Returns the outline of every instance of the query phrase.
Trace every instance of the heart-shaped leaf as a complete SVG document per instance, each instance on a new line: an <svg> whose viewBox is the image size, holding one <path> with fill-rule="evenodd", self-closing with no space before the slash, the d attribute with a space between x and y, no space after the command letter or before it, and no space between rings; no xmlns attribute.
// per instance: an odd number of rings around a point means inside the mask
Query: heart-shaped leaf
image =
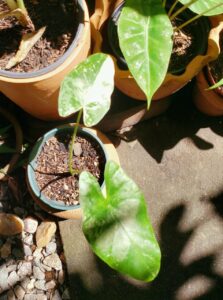
<svg viewBox="0 0 223 300"><path fill-rule="evenodd" d="M120 47L127 63L130 71L140 87L147 97L148 104L148 108L153 95L163 81L167 72L173 44L172 39L173 29L170 21L162 5L161 1L153 0L125 0L125 6L122 10L118 25L118 32Z"/></svg>
<svg viewBox="0 0 223 300"><path fill-rule="evenodd" d="M62 83L60 90L58 104L60 116L65 117L82 109L83 109L84 120L84 124L89 127L98 123L104 116L110 108L110 100L114 87L114 65L112 59L106 54L97 53L88 57L85 61L81 62L77 67L66 76Z"/></svg>
<svg viewBox="0 0 223 300"><path fill-rule="evenodd" d="M97 181L90 173L86 172L81 173L80 178L80 201L83 211L83 231L93 250L99 257L111 267L122 273L144 281L150 281L154 279L158 273L160 266L160 259L161 257L160 250L147 214L146 206L143 194L137 186L123 171L115 162L110 161L106 164L105 173L106 197L103 196Z"/></svg>
<svg viewBox="0 0 223 300"><path fill-rule="evenodd" d="M189 9L196 13L197 14L203 14L207 16L216 15L223 13L223 4L222 0L198 0L193 3L194 4L189 5ZM184 5L185 5L191 2L191 0L178 0ZM205 12L207 13L204 13Z"/></svg>

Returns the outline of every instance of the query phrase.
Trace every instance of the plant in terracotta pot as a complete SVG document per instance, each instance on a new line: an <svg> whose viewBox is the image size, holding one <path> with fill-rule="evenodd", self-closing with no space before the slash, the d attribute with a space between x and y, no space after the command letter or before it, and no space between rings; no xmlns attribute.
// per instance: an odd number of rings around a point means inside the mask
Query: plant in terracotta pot
<svg viewBox="0 0 223 300"><path fill-rule="evenodd" d="M172 93L188 82L207 62L216 58L218 54L218 38L212 34L220 31L216 27L220 26L219 17L215 18L210 18L211 27L215 27L215 30L209 30L209 20L200 15L210 16L222 13L223 9L221 1L202 1L198 0L190 1L143 1L139 0L135 1L128 0L123 3L120 1L115 1L109 2L107 9L97 10L95 14L91 19L92 25L96 30L94 42L96 52L103 47L101 40L97 34L103 32L105 24L108 20L108 16L114 11L114 15L110 19L114 18L118 32L118 43L129 70L122 70L116 62L116 86L123 92L137 99L141 100L147 98L149 107L151 99L159 99ZM104 2L99 0L96 6L101 8L106 6ZM186 64L181 69L174 64L179 60L178 65ZM123 5L123 10L117 12L114 7L118 10ZM178 59L182 52L184 60ZM196 40L200 41L196 47ZM190 23L187 21L194 21Z"/></svg>
<svg viewBox="0 0 223 300"><path fill-rule="evenodd" d="M193 97L195 104L200 111L208 115L213 116L219 116L223 115L223 56L223 31L221 31L220 38L220 53L217 59L208 64L196 77L196 82L194 90Z"/></svg>
<svg viewBox="0 0 223 300"><path fill-rule="evenodd" d="M0 37L1 41L0 50L0 91L26 111L32 115L38 118L47 120L59 118L57 102L60 85L65 75L69 73L78 63L86 58L89 52L90 46L90 30L88 9L85 0L70 0L63 2L58 0L52 1L24 1L25 7L21 7L13 9L13 5L21 5L22 1L7 1L0 0ZM25 24L18 14L18 10L22 12L22 16L28 16L32 26ZM10 10L6 4L11 4ZM4 18L7 14L12 16Z"/></svg>
<svg viewBox="0 0 223 300"><path fill-rule="evenodd" d="M114 86L114 68L112 59L108 56L104 54L97 54L91 56L81 63L72 71L66 76L61 85L58 102L59 112L60 116L65 117L78 111L76 124L68 124L51 130L38 140L31 153L27 170L28 182L31 192L35 199L50 210L55 211L60 215L60 211L65 211L65 215L60 216L69 218L74 210L74 215L78 215L80 211L78 185L79 173L83 170L91 171L101 184L103 184L103 173L106 161L110 156L117 160L114 149L109 150L111 144L99 133L95 134L95 130L84 128L79 124L83 113L83 122L85 126L91 127L99 122L110 108L110 99ZM101 140L105 140L105 145Z"/></svg>

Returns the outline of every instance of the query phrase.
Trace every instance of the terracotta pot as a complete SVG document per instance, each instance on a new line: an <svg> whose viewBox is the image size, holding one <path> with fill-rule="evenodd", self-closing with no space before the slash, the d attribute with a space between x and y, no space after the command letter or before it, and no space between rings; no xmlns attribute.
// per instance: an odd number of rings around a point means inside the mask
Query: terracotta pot
<svg viewBox="0 0 223 300"><path fill-rule="evenodd" d="M209 88L209 84L206 77L205 70L204 70L198 74L196 78L196 84L194 89L193 98L195 104L198 109L199 110L204 113L210 116L222 116L223 114L223 97L218 93L217 93L213 90L206 90Z"/></svg>
<svg viewBox="0 0 223 300"><path fill-rule="evenodd" d="M23 134L20 126L16 118L7 110L3 108L0 108L0 114L12 124L15 134L16 153L12 155L12 156L8 164L7 164L2 168L1 169L0 176L0 180L7 180L8 174L12 171L20 156L21 150L22 152L23 138Z"/></svg>
<svg viewBox="0 0 223 300"><path fill-rule="evenodd" d="M63 56L50 66L36 72L26 73L18 73L6 71L0 71L0 91L28 113L37 118L44 120L56 120L60 118L58 114L58 106L57 101L60 84L66 74L67 74L79 63L87 57L90 47L90 29L88 8L84 0L80 0L76 3L79 3L80 10L83 19L79 26L77 35L70 47Z"/></svg>
<svg viewBox="0 0 223 300"><path fill-rule="evenodd" d="M219 34L223 27L223 16L219 16L215 17L210 17L211 28L208 38L208 48L206 54L197 56L189 63L183 74L179 75L173 75L168 73L163 83L154 95L153 100L157 100L165 97L170 95L180 89L192 79L209 61L216 59L219 53ZM100 52L102 49L102 44L103 38L102 36L103 26L116 7L124 0L96 0L96 6L94 15L91 17L92 37L92 52ZM115 64L116 71L115 72L115 83L117 88L127 95L133 98L140 100L146 100L145 94L141 90L132 76L129 71L124 71L119 68L115 57L113 57Z"/></svg>
<svg viewBox="0 0 223 300"><path fill-rule="evenodd" d="M43 194L39 188L35 178L35 170L37 162L38 155L40 154L42 148L46 141L57 133L65 130L73 131L73 124L68 124L53 129L49 131L38 140L30 154L29 161L27 168L27 183L30 193L35 201L45 210L49 213L55 216L67 219L70 218L81 218L81 210L80 205L67 206L59 203L56 200L50 199L43 195ZM119 163L119 159L116 151L114 147L111 143L103 134L96 130L82 127L84 128L79 128L79 132L83 135L88 136L92 139L92 138L97 142L101 149L104 153L106 161L109 159ZM102 186L103 189L103 183Z"/></svg>

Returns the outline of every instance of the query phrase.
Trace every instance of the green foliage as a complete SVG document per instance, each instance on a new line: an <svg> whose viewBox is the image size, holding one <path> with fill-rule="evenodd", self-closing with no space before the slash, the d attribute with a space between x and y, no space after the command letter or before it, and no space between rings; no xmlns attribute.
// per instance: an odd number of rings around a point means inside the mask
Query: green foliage
<svg viewBox="0 0 223 300"><path fill-rule="evenodd" d="M2 154L15 153L16 151L16 150L10 147L3 143L3 144L0 145L0 154Z"/></svg>
<svg viewBox="0 0 223 300"><path fill-rule="evenodd" d="M93 126L101 120L110 108L110 100L114 87L114 65L112 59L107 55L98 53L90 56L80 64L66 76L61 85L58 102L58 109L60 116L65 117L82 109L84 117L84 124L87 126Z"/></svg>
<svg viewBox="0 0 223 300"><path fill-rule="evenodd" d="M122 10L118 25L118 32L120 47L127 63L130 71L136 81L147 97L149 107L152 96L164 80L167 70L172 50L172 38L173 31L171 23L162 5L161 1L153 0L143 1L145 0L125 0L125 6Z"/></svg>
<svg viewBox="0 0 223 300"><path fill-rule="evenodd" d="M212 90L219 87L223 85L223 79L222 79L215 84L207 89L208 90Z"/></svg>
<svg viewBox="0 0 223 300"><path fill-rule="evenodd" d="M197 14L201 14L207 16L217 15L223 13L223 4L222 0L198 0L189 6L189 8L190 10ZM185 5L192 1L190 0L179 0L179 2L180 2L184 5Z"/></svg>
<svg viewBox="0 0 223 300"><path fill-rule="evenodd" d="M105 174L106 197L102 193L100 187L96 179L89 172L82 172L80 176L80 201L83 212L83 231L93 250L99 257L111 267L122 273L143 281L152 281L157 275L160 268L160 263L161 253L148 217L146 206L143 194L134 182L124 172L116 163L110 161L106 163Z"/></svg>

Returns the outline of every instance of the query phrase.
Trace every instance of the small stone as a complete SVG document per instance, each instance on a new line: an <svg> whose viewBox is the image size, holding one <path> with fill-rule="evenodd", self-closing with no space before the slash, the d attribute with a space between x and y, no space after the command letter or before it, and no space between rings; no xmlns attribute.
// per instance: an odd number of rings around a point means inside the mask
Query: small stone
<svg viewBox="0 0 223 300"><path fill-rule="evenodd" d="M8 285L12 287L17 283L20 279L16 272L14 271L10 273L7 280L8 281Z"/></svg>
<svg viewBox="0 0 223 300"><path fill-rule="evenodd" d="M1 248L0 253L1 258L5 259L6 258L10 256L11 254L11 243L7 241Z"/></svg>
<svg viewBox="0 0 223 300"><path fill-rule="evenodd" d="M74 145L73 150L74 155L76 156L80 156L82 153L82 147L80 143L76 142Z"/></svg>
<svg viewBox="0 0 223 300"><path fill-rule="evenodd" d="M17 273L20 277L25 277L23 276L31 275L32 273L32 263L30 262L23 262Z"/></svg>
<svg viewBox="0 0 223 300"><path fill-rule="evenodd" d="M24 298L25 294L25 290L19 285L18 285L14 288L14 292L18 300L22 300Z"/></svg>
<svg viewBox="0 0 223 300"><path fill-rule="evenodd" d="M42 257L42 252L41 254L42 250L41 248L37 248L33 253L33 257L38 258L36 259L41 259Z"/></svg>
<svg viewBox="0 0 223 300"><path fill-rule="evenodd" d="M70 297L68 289L65 289L62 295L62 299L64 299L65 300L65 299L69 300L70 298Z"/></svg>
<svg viewBox="0 0 223 300"><path fill-rule="evenodd" d="M27 245L23 244L25 245L23 247L25 256L32 256L32 252L31 248Z"/></svg>
<svg viewBox="0 0 223 300"><path fill-rule="evenodd" d="M65 279L65 274L63 270L64 269L61 269L58 274L58 282L62 285L64 283Z"/></svg>
<svg viewBox="0 0 223 300"><path fill-rule="evenodd" d="M27 217L24 221L24 230L29 233L33 233L32 234L36 232L38 225L38 221L33 218L29 217Z"/></svg>
<svg viewBox="0 0 223 300"><path fill-rule="evenodd" d="M58 271L62 269L62 264L60 259L58 255L59 254L54 253L50 255L45 258L43 262L44 264L55 269L55 270L59 270Z"/></svg>
<svg viewBox="0 0 223 300"><path fill-rule="evenodd" d="M53 295L52 300L62 300L62 299L58 290L55 290L54 294Z"/></svg>
<svg viewBox="0 0 223 300"><path fill-rule="evenodd" d="M24 243L28 245L32 245L33 243L33 236L31 233L30 235L26 236L23 240Z"/></svg>
<svg viewBox="0 0 223 300"><path fill-rule="evenodd" d="M33 275L35 279L41 280L45 279L45 275L44 273L39 267L35 266L33 268Z"/></svg>
<svg viewBox="0 0 223 300"><path fill-rule="evenodd" d="M47 255L49 255L55 252L57 247L56 243L54 242L50 242L46 247L46 251Z"/></svg>
<svg viewBox="0 0 223 300"><path fill-rule="evenodd" d="M18 217L17 216L12 214L0 213L0 235L7 236L9 236L21 233L23 231L24 225L23 221Z"/></svg>
<svg viewBox="0 0 223 300"><path fill-rule="evenodd" d="M42 290L46 290L45 284L45 280L39 280L37 281L36 281L34 285L35 285L36 288Z"/></svg>
<svg viewBox="0 0 223 300"><path fill-rule="evenodd" d="M17 267L18 266L14 264L10 264L12 265L7 266L7 270L9 274L10 273L14 271L16 271Z"/></svg>
<svg viewBox="0 0 223 300"><path fill-rule="evenodd" d="M13 291L14 290L9 290L7 293L7 300L15 300L16 298L15 299L15 295Z"/></svg>
<svg viewBox="0 0 223 300"><path fill-rule="evenodd" d="M54 272L50 271L46 271L45 274L45 279L47 282L52 280L53 278L54 280L54 276L55 270Z"/></svg>
<svg viewBox="0 0 223 300"><path fill-rule="evenodd" d="M25 277L23 280L22 278L21 285L26 291L31 291L34 287L35 280L34 278L30 279L29 277Z"/></svg>
<svg viewBox="0 0 223 300"><path fill-rule="evenodd" d="M48 282L47 282L45 286L47 290L50 290L55 288L56 284L57 283L53 280L52 280Z"/></svg>
<svg viewBox="0 0 223 300"><path fill-rule="evenodd" d="M5 264L1 266L0 267L0 292L1 290L3 291L7 289L8 289L8 285L7 281L8 277L8 273L6 265Z"/></svg>
<svg viewBox="0 0 223 300"><path fill-rule="evenodd" d="M51 222L45 221L47 222L42 222L38 227L36 234L36 243L38 248L41 248L46 246L50 242L56 231L56 226L55 222Z"/></svg>
<svg viewBox="0 0 223 300"><path fill-rule="evenodd" d="M52 271L52 267L50 267L46 265L43 263L42 265L41 263L41 268L44 272L47 271L49 272Z"/></svg>

